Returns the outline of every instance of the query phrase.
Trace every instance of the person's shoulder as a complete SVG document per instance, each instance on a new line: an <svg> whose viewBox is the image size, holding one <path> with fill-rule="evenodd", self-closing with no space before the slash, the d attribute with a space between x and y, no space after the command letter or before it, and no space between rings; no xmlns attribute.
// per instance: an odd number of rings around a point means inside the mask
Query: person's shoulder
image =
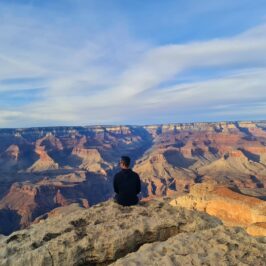
<svg viewBox="0 0 266 266"><path fill-rule="evenodd" d="M114 177L116 177L114 178L118 177L122 175L122 171L120 171L116 173Z"/></svg>
<svg viewBox="0 0 266 266"><path fill-rule="evenodd" d="M137 177L139 177L139 174L136 172L132 170L132 173Z"/></svg>

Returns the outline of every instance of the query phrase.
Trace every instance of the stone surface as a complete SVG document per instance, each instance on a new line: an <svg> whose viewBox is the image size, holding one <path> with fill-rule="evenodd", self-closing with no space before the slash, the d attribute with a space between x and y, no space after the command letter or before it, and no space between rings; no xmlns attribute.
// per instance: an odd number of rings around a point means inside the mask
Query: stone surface
<svg viewBox="0 0 266 266"><path fill-rule="evenodd" d="M106 176L107 174L107 170L112 170L113 166L107 162L104 161L99 152L97 149L92 149L78 148L79 147L72 149L72 155L76 156L82 160L80 165L79 168L84 169L88 171L98 173Z"/></svg>
<svg viewBox="0 0 266 266"><path fill-rule="evenodd" d="M45 150L44 146L36 146L35 151L35 152L39 157L39 158L32 166L27 169L28 172L40 172L48 170L54 170L59 168L59 166L48 154Z"/></svg>
<svg viewBox="0 0 266 266"><path fill-rule="evenodd" d="M170 204L174 206L179 206L206 212L211 215L215 216L222 220L225 224L229 225L233 225L242 226L245 228L253 224L266 222L266 202L262 200L237 193L226 187L217 186L211 182L206 184L197 184L192 187L189 194L172 200ZM255 235L258 235L258 230L256 234L254 227L250 227L254 229L249 229L248 232ZM263 229L259 231L263 233Z"/></svg>
<svg viewBox="0 0 266 266"><path fill-rule="evenodd" d="M182 192L187 185L194 183L196 176L192 171L185 169L189 164L190 160L183 157L179 150L175 149L157 149L151 153L138 162L134 168L134 169L140 176L143 183L147 184L147 191L145 191L145 194L150 197L155 196L172 196L178 193Z"/></svg>
<svg viewBox="0 0 266 266"><path fill-rule="evenodd" d="M178 209L173 207L166 202L156 200L152 200L133 207L123 207L111 201L98 204L88 209L82 209L76 206L71 206L65 207L56 215L47 219L40 219L37 224L33 224L30 228L16 232L7 237L0 238L0 265L18 266L45 265L105 265L114 261L126 255L131 252L135 252L142 244L158 241L164 241L173 236L182 233L200 232L221 225L220 221L206 214L188 210L181 208Z"/></svg>
<svg viewBox="0 0 266 266"><path fill-rule="evenodd" d="M259 222L257 223L251 224L251 225L247 227L247 231L250 235L257 236L266 236L266 222Z"/></svg>
<svg viewBox="0 0 266 266"><path fill-rule="evenodd" d="M131 253L112 264L114 266L122 266L153 265L176 266L191 265L198 266L205 265L216 266L239 265L249 265L264 266L266 259L266 238L257 239L248 236L246 232L240 228L227 228L224 226L217 226L219 227L212 228L202 231L187 233L182 233L168 239L167 241L142 245L137 252Z"/></svg>

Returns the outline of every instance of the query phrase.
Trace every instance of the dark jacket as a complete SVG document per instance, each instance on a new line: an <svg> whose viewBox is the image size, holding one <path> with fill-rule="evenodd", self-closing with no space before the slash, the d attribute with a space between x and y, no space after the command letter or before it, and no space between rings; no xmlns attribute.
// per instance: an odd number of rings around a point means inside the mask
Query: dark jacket
<svg viewBox="0 0 266 266"><path fill-rule="evenodd" d="M113 184L114 190L117 194L115 197L116 201L120 204L126 206L134 205L138 203L139 199L138 200L137 194L140 193L141 189L141 184L140 180L139 175L130 169L122 169L121 171L114 176L114 179Z"/></svg>

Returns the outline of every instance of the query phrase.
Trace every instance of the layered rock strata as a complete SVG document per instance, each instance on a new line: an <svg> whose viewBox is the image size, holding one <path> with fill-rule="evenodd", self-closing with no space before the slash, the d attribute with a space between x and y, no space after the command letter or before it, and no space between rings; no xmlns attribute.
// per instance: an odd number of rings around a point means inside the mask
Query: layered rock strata
<svg viewBox="0 0 266 266"><path fill-rule="evenodd" d="M179 197L174 200L172 200L170 204L174 206L197 210L206 212L211 215L215 216L222 220L227 225L241 226L247 229L248 232L253 235L262 235L266 236L265 228L266 218L266 202L262 200L237 193L226 187L217 186L212 183L205 184L197 184L192 187L190 193L187 195Z"/></svg>
<svg viewBox="0 0 266 266"><path fill-rule="evenodd" d="M77 202L85 206L96 204L113 197L112 179L115 173L119 171L118 162L121 155L129 155L132 159L132 164L134 168L140 175L142 183L142 192L139 196L143 199L149 199L163 196L176 197L190 191L194 183L203 183L211 180L220 185L237 187L241 192L266 200L266 121L244 122L187 123L141 126L107 126L69 127L58 127L15 129L0 129L0 233L8 234L17 229L27 226L38 216L54 208ZM2 228L1 224L5 224L9 227ZM82 178L77 177L82 170ZM28 193L32 189L33 194Z"/></svg>

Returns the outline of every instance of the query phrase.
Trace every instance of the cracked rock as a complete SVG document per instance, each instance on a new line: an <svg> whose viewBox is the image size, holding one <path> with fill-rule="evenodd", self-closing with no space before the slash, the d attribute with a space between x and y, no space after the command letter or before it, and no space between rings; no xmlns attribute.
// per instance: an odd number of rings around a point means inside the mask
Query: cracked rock
<svg viewBox="0 0 266 266"><path fill-rule="evenodd" d="M123 257L132 252L136 252L140 247L147 243L152 243L158 241L165 241L173 236L195 232L199 233L203 230L214 228L222 224L219 220L204 213L187 210L183 208L176 208L161 200L153 200L141 203L137 206L123 207L110 200L87 209L71 206L63 207L68 215L63 215L64 209L61 211L59 216L46 219L34 224L28 229L15 232L9 236L0 238L0 265L16 266L46 265L107 265ZM67 211L67 208L72 208L72 212Z"/></svg>

